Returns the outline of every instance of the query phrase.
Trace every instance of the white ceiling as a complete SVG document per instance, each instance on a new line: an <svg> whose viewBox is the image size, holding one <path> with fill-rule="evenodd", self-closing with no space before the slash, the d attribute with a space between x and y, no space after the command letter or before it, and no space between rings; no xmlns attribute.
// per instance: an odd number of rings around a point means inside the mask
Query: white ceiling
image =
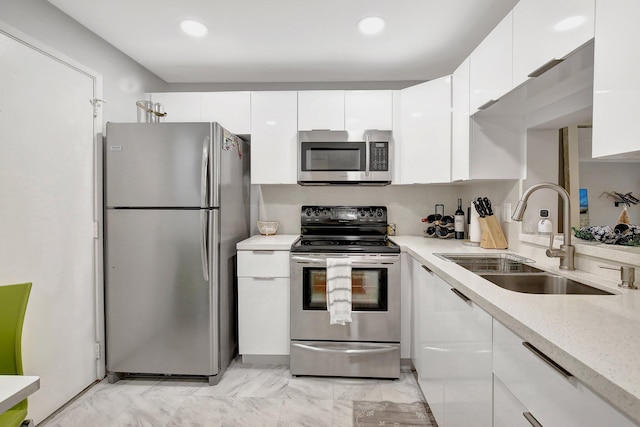
<svg viewBox="0 0 640 427"><path fill-rule="evenodd" d="M170 0L48 0L54 5L126 54L169 83L294 82L366 82L427 80L450 74L519 0ZM357 31L357 22L365 16L381 16L387 21L384 31L378 35L366 36ZM210 31L204 38L194 39L180 32L179 22L187 17L206 23Z"/></svg>

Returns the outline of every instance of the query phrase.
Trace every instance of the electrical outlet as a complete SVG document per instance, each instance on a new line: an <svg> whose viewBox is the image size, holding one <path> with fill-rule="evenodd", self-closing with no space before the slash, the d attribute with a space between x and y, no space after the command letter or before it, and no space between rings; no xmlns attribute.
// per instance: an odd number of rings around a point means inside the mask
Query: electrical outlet
<svg viewBox="0 0 640 427"><path fill-rule="evenodd" d="M504 203L502 206L502 221L505 222L511 222L512 220L511 215L512 217L511 203Z"/></svg>

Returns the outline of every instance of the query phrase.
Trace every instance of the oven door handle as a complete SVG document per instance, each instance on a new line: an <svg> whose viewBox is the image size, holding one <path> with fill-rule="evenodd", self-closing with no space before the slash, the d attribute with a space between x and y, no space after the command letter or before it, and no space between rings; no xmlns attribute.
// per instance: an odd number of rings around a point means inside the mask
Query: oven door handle
<svg viewBox="0 0 640 427"><path fill-rule="evenodd" d="M352 258L352 266L356 267L360 265L370 265L391 264L399 262L399 258L396 254L396 256L381 257L374 259L367 260L363 260L356 258ZM291 260L302 263L310 263L322 265L326 265L326 258L321 258L301 256L291 256ZM336 257L340 257L339 255Z"/></svg>
<svg viewBox="0 0 640 427"><path fill-rule="evenodd" d="M372 354L377 354L393 352L397 351L397 347L391 346L384 346L376 348L368 349L332 349L297 343L291 343L291 346L313 351L324 353L339 354L349 354L353 355Z"/></svg>

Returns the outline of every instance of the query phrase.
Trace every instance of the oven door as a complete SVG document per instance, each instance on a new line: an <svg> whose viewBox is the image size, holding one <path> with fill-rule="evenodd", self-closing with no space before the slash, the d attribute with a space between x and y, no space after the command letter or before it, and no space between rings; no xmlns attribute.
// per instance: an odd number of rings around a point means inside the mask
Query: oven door
<svg viewBox="0 0 640 427"><path fill-rule="evenodd" d="M317 254L307 253L305 254L292 254L291 275L291 340L300 340L377 342L398 343L400 339L400 300L401 296L400 279L399 254ZM326 258L349 257L352 261L352 322L342 325L331 325L329 313L326 306L326 260Z"/></svg>

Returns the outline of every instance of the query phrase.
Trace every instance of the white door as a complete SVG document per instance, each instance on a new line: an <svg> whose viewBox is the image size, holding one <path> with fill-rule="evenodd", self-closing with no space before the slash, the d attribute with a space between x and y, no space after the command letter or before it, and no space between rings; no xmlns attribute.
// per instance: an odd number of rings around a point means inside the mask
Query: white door
<svg viewBox="0 0 640 427"><path fill-rule="evenodd" d="M29 417L39 422L96 380L96 359L95 355L96 327L95 242L93 236L94 208L94 120L91 101L94 96L94 78L65 63L7 35L0 31L0 284L32 282L33 286L27 308L22 340L22 355L25 374L41 376L41 390L29 397Z"/></svg>

